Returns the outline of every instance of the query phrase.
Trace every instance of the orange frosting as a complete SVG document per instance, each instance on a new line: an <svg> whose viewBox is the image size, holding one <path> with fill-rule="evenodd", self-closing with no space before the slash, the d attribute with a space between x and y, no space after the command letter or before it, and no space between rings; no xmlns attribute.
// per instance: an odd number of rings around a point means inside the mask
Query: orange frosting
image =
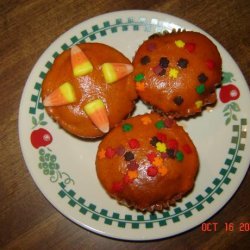
<svg viewBox="0 0 250 250"><path fill-rule="evenodd" d="M137 209L143 211L161 210L167 207L192 189L194 185L194 181L198 170L199 161L196 149L192 141L186 132L172 120L162 117L155 113L132 117L122 122L122 124L113 129L103 140L99 146L96 159L96 166L98 178L105 189L110 196L118 200L118 202Z"/></svg>
<svg viewBox="0 0 250 250"><path fill-rule="evenodd" d="M221 57L215 45L205 36L196 32L177 32L177 33L154 35L144 42L137 51L133 61L134 71L131 77L136 84L137 91L141 99L167 114L170 114L175 117L186 117L201 111L202 107L208 104L212 104L216 102L215 86L221 82Z"/></svg>
<svg viewBox="0 0 250 250"><path fill-rule="evenodd" d="M80 137L89 138L101 137L103 134L92 122L84 111L84 106L88 103L97 99L101 99L105 105L108 116L110 128L114 127L118 123L134 110L134 101L137 97L134 84L128 81L128 77L125 77L111 84L106 83L100 66L106 62L130 64L130 62L123 54L111 47L100 43L85 43L78 45L86 55L93 66L93 71L85 76L75 77L73 73L70 54L70 50L65 51L56 58L51 69L47 74L42 85L42 99L43 99L65 82L70 82L73 86L76 95L77 101L71 104L55 107L46 107L46 110L51 117L63 128L70 133Z"/></svg>

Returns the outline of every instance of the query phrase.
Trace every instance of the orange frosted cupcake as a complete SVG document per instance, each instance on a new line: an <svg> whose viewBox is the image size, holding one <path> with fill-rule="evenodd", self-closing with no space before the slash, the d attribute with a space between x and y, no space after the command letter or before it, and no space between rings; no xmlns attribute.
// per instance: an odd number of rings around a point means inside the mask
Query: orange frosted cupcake
<svg viewBox="0 0 250 250"><path fill-rule="evenodd" d="M73 47L59 55L55 60L51 69L44 80L42 86L42 100L48 114L65 130L74 135L85 138L94 138L102 136L118 123L132 112L134 108L134 101L137 96L134 85L128 81L128 75L133 71L133 67L128 59L121 53L112 47L98 43L84 43Z"/></svg>
<svg viewBox="0 0 250 250"><path fill-rule="evenodd" d="M181 117L187 117L200 112L203 107L209 104L214 104L216 101L215 86L220 83L222 74L221 70L222 64L221 58L216 46L204 35L196 32L186 31L181 32L165 33L161 35L153 35L140 46L136 53L133 61L134 69L132 77L136 84L136 88L141 99L148 104L161 111L176 118Z"/></svg>
<svg viewBox="0 0 250 250"><path fill-rule="evenodd" d="M196 149L191 139L181 126L177 125L174 120L153 113L133 117L126 120L107 134L99 146L96 159L96 167L99 180L109 195L114 198L120 203L129 207L135 208L141 211L150 211L161 210L168 207L184 195L191 191L194 185L196 175L198 170L199 162Z"/></svg>

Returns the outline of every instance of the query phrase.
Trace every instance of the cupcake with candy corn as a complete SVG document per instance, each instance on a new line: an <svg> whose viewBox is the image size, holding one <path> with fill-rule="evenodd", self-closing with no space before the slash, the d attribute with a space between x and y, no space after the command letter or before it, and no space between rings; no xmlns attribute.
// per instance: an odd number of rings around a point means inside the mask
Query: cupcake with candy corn
<svg viewBox="0 0 250 250"><path fill-rule="evenodd" d="M70 49L65 51L56 58L42 85L42 100L48 114L65 130L74 135L85 138L94 138L102 136L131 113L134 108L134 101L137 97L134 84L128 81L128 77L133 70L133 67L128 59L121 53L115 49L104 44L96 43L85 43L72 46Z"/></svg>
<svg viewBox="0 0 250 250"><path fill-rule="evenodd" d="M215 87L220 83L222 74L221 70L222 66L221 58L216 46L210 39L201 33L189 31L176 32L159 34L153 35L140 46L136 52L133 62L134 70L131 77L135 84L139 96L145 103L149 104L159 111L176 118L187 117L201 112L202 108L209 104L214 104L216 101Z"/></svg>

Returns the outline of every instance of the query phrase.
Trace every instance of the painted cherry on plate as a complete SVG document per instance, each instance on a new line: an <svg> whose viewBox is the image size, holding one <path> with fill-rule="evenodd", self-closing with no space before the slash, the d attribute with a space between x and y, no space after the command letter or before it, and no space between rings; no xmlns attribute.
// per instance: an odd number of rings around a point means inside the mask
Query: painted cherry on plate
<svg viewBox="0 0 250 250"><path fill-rule="evenodd" d="M238 99L240 95L240 92L238 88L233 84L227 84L229 85L225 85L221 87L219 95L221 102L226 103L230 101Z"/></svg>
<svg viewBox="0 0 250 250"><path fill-rule="evenodd" d="M52 142L53 138L49 131L45 130L47 129L40 128L39 129L32 131L30 138L31 142L33 146L33 147L38 148L44 146L44 147L48 145Z"/></svg>

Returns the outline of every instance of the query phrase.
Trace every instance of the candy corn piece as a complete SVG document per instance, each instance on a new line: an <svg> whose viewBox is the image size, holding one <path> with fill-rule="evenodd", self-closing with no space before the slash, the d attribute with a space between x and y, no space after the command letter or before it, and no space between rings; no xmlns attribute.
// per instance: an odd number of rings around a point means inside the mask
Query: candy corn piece
<svg viewBox="0 0 250 250"><path fill-rule="evenodd" d="M73 70L73 73L75 77L83 76L93 71L93 66L83 51L76 45L74 45L71 49L71 62Z"/></svg>
<svg viewBox="0 0 250 250"><path fill-rule="evenodd" d="M102 100L98 99L95 100L89 103L84 106L84 110L96 127L104 133L107 133L109 130L109 122L107 114L106 109Z"/></svg>
<svg viewBox="0 0 250 250"><path fill-rule="evenodd" d="M44 99L43 104L45 106L57 106L64 105L72 103L76 101L76 97L75 92L73 87L70 82L65 82L56 89Z"/></svg>
<svg viewBox="0 0 250 250"><path fill-rule="evenodd" d="M131 64L115 63L104 63L102 66L102 70L106 83L112 83L124 77L129 74L133 71L133 67Z"/></svg>

